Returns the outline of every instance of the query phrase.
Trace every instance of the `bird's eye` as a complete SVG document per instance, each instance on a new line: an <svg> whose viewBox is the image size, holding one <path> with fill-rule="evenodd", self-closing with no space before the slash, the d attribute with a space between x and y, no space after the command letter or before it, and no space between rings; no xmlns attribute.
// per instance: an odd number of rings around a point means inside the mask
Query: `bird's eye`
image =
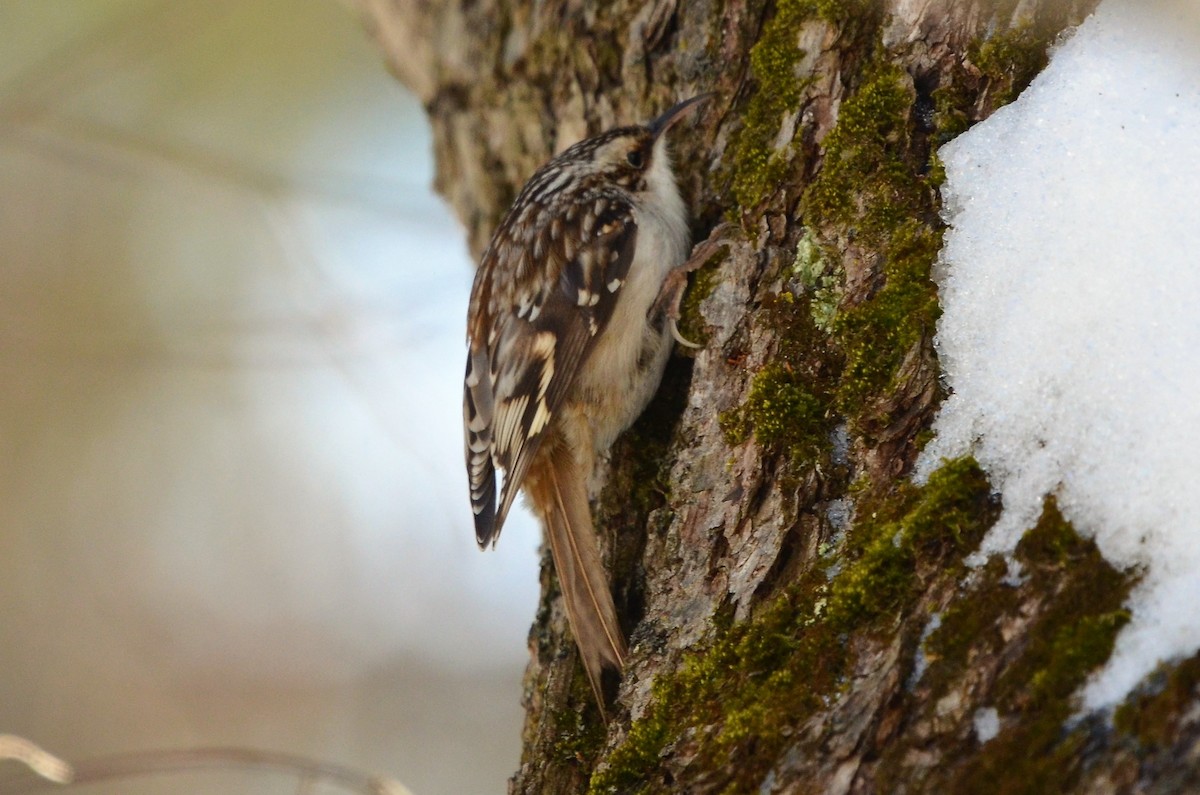
<svg viewBox="0 0 1200 795"><path fill-rule="evenodd" d="M627 155L627 161L629 165L635 168L641 168L643 164L643 153L638 149L633 149Z"/></svg>

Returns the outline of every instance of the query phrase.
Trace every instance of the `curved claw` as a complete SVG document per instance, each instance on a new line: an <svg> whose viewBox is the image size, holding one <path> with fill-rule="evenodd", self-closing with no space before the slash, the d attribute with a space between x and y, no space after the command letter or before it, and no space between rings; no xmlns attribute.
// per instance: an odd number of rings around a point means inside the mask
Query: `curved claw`
<svg viewBox="0 0 1200 795"><path fill-rule="evenodd" d="M690 341L681 334L678 329L678 323L676 318L670 318L669 325L672 336L676 342L688 348L696 350L701 349L703 345Z"/></svg>
<svg viewBox="0 0 1200 795"><path fill-rule="evenodd" d="M651 314L665 311L670 324L670 331L675 341L690 349L702 349L703 345L695 343L682 336L678 329L681 302L687 285L687 274L702 266L715 252L718 247L724 244L723 235L732 225L726 221L714 228L707 239L695 247L687 261L669 272L651 309Z"/></svg>

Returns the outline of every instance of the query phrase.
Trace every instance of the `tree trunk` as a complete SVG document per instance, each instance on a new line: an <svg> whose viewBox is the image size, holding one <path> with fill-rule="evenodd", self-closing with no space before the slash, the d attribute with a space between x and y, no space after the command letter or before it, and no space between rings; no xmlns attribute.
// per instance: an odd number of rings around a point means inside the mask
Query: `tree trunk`
<svg viewBox="0 0 1200 795"><path fill-rule="evenodd" d="M526 177L556 151L603 128L650 118L677 100L710 90L719 94L673 142L697 242L714 234L724 245L693 278L684 309L683 334L705 344L697 354L677 353L655 403L614 448L606 488L594 509L632 649L613 720L603 725L578 662L551 571L543 564L543 602L530 638L523 759L512 792L1167 792L1189 787L1198 729L1189 715L1200 665L1191 661L1164 672L1107 719L1072 720L1076 689L1110 652L1132 576L1113 569L1064 522L1051 501L1016 553L1028 576L1013 586L1000 558L972 571L964 563L998 513L987 479L971 459L947 462L921 487L907 480L941 397L932 339L939 306L930 270L941 244L936 148L1014 97L1045 63L1047 45L1092 10L1098 0L744 0L683 2L354 0L401 79L419 94L434 124L438 187L463 219L477 254Z"/></svg>

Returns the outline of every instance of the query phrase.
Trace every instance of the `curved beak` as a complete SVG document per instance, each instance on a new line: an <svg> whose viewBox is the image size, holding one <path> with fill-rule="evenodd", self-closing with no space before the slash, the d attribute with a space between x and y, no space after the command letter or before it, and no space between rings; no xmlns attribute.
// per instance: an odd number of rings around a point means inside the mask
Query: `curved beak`
<svg viewBox="0 0 1200 795"><path fill-rule="evenodd" d="M690 115L700 104L716 96L715 92L708 92L678 103L660 116L646 124L646 128L657 138L663 134L678 122Z"/></svg>

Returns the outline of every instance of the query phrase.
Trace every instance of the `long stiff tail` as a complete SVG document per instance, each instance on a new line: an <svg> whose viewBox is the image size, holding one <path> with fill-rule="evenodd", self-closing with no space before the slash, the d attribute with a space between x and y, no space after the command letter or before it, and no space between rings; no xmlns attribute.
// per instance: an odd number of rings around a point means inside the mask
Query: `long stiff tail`
<svg viewBox="0 0 1200 795"><path fill-rule="evenodd" d="M588 503L586 485L572 454L563 446L555 445L541 456L541 465L531 469L525 483L534 504L544 512L542 519L564 600L570 625L580 651L582 661L602 713L606 710L601 677L605 667L620 675L627 649L619 624L607 576L598 551Z"/></svg>

